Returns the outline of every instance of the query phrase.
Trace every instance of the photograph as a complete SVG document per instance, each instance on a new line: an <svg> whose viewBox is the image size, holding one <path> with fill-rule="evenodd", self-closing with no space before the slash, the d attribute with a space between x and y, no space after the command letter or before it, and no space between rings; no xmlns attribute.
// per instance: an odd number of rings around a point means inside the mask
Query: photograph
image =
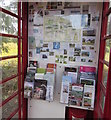
<svg viewBox="0 0 111 120"><path fill-rule="evenodd" d="M80 56L81 52L74 52L74 56Z"/></svg>
<svg viewBox="0 0 111 120"><path fill-rule="evenodd" d="M41 50L41 47L36 47L36 54L40 54Z"/></svg>
<svg viewBox="0 0 111 120"><path fill-rule="evenodd" d="M95 43L95 38L89 38L85 39L87 38L82 38L82 45L94 45Z"/></svg>
<svg viewBox="0 0 111 120"><path fill-rule="evenodd" d="M65 48L64 50L64 54L67 54L67 50Z"/></svg>
<svg viewBox="0 0 111 120"><path fill-rule="evenodd" d="M91 99L88 98L84 98L84 106L87 107L91 107Z"/></svg>
<svg viewBox="0 0 111 120"><path fill-rule="evenodd" d="M96 30L94 29L90 30L92 29L85 29L87 30L83 30L83 36L96 36Z"/></svg>
<svg viewBox="0 0 111 120"><path fill-rule="evenodd" d="M70 48L74 48L75 46L75 44L70 43L69 46Z"/></svg>
<svg viewBox="0 0 111 120"><path fill-rule="evenodd" d="M48 42L47 44L43 44L43 47L48 47Z"/></svg>
<svg viewBox="0 0 111 120"><path fill-rule="evenodd" d="M76 57L69 57L69 61L74 62L76 61Z"/></svg>
<svg viewBox="0 0 111 120"><path fill-rule="evenodd" d="M33 51L29 51L29 57L33 57Z"/></svg>
<svg viewBox="0 0 111 120"><path fill-rule="evenodd" d="M53 49L58 49L56 50L60 49L60 42L53 42Z"/></svg>
<svg viewBox="0 0 111 120"><path fill-rule="evenodd" d="M82 50L86 50L86 46L82 46Z"/></svg>
<svg viewBox="0 0 111 120"><path fill-rule="evenodd" d="M49 56L54 56L54 52L49 52Z"/></svg>
<svg viewBox="0 0 111 120"><path fill-rule="evenodd" d="M94 47L92 46L89 47L90 50L94 50Z"/></svg>
<svg viewBox="0 0 111 120"><path fill-rule="evenodd" d="M42 57L43 59L47 59L49 57L45 54L43 54Z"/></svg>
<svg viewBox="0 0 111 120"><path fill-rule="evenodd" d="M91 53L84 51L82 51L81 55L84 57L89 57L89 54Z"/></svg>
<svg viewBox="0 0 111 120"><path fill-rule="evenodd" d="M29 61L29 67L38 67L38 61Z"/></svg>
<svg viewBox="0 0 111 120"><path fill-rule="evenodd" d="M81 61L82 62L86 62L86 59L82 58Z"/></svg>

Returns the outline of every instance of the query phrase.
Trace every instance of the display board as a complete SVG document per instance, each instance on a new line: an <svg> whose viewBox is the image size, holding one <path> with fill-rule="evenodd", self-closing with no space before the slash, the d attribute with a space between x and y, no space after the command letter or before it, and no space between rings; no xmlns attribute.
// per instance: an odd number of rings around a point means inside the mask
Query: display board
<svg viewBox="0 0 111 120"><path fill-rule="evenodd" d="M59 103L58 105L62 104L60 102L59 104L60 98L60 94L62 79L62 75L65 66L79 66L83 65L88 66L92 66L97 68L98 64L99 44L100 40L101 12L102 8L102 4L86 3L78 3L69 4L68 6L68 3L56 4L36 3L29 3L29 8L28 29L28 34L29 48L28 55L29 61L34 60L38 61L39 65L39 67L46 68L47 63L56 63L57 65L56 83L55 86L57 91L55 97L54 102L55 102ZM42 103L47 106L48 104L46 103ZM54 108L58 109L56 106ZM65 105L61 106L62 107Z"/></svg>

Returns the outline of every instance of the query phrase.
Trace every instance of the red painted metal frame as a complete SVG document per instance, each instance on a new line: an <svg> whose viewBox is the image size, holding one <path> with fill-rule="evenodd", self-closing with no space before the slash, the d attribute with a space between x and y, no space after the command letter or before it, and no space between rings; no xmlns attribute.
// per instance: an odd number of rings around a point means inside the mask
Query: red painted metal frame
<svg viewBox="0 0 111 120"><path fill-rule="evenodd" d="M20 14L16 15L16 14L9 11L5 9L0 7L0 11L10 15L14 17L18 18L22 20L22 17L20 16L18 15ZM19 8L18 7L18 9L19 9Z"/></svg>
<svg viewBox="0 0 111 120"><path fill-rule="evenodd" d="M27 38L28 33L27 26L27 15L28 3L24 3L18 2L18 15L15 14L7 10L4 10L6 9L0 7L0 11L10 15L14 17L18 18L18 35L14 35L8 34L0 33L0 36L7 37L18 38L18 55L16 56L12 56L0 57L0 60L4 60L14 58L18 58L18 74L16 75L12 75L11 77L7 78L1 82L0 83L1 84L2 84L13 79L13 78L18 77L18 91L14 93L4 101L0 104L0 107L4 105L12 99L17 95L18 95L18 109L17 109L14 111L13 112L7 119L11 119L18 111L18 118L21 119L21 117L25 118L26 120L27 116L27 106L26 102L27 103L26 99L24 99L24 94L23 90L24 86L24 80L27 68L27 65L28 61L27 63L28 58L27 60L28 52L27 54L28 48L28 36ZM23 116L21 116L21 102L24 102L22 103L23 105ZM22 15L24 17L21 17L21 3L23 8ZM23 51L21 56L21 42L23 44L22 51ZM21 34L21 19L22 21L22 37ZM21 88L21 74L22 76L22 85L23 85ZM21 58L22 56L22 66L21 63ZM21 66L22 68L22 74L21 71ZM21 101L21 97L22 95L22 99ZM22 87L22 91L21 89Z"/></svg>
<svg viewBox="0 0 111 120"><path fill-rule="evenodd" d="M5 120L10 120L19 110L19 108L18 108Z"/></svg>
<svg viewBox="0 0 111 120"><path fill-rule="evenodd" d="M19 73L18 80L18 91L22 90L21 89L21 75L20 77L21 69L21 57L18 57L18 75ZM18 95L18 101L19 109L18 113L19 115L19 119L21 119L21 92L19 92ZM18 18L18 36L21 36L21 20L22 19ZM22 39L18 38L18 55L22 54L21 53L21 40ZM21 16L21 8L20 10L21 6L21 2L18 2L18 16Z"/></svg>
<svg viewBox="0 0 111 120"><path fill-rule="evenodd" d="M4 105L12 99L17 95L18 95L18 91L16 92L11 96L9 97L4 101L3 100L2 104L0 104L0 107Z"/></svg>
<svg viewBox="0 0 111 120"><path fill-rule="evenodd" d="M7 37L18 38L18 36L9 34L0 33L0 37L1 36Z"/></svg>
<svg viewBox="0 0 111 120"><path fill-rule="evenodd" d="M0 81L0 86L2 84L15 78L19 76L17 75L12 75L12 76L7 78L2 81Z"/></svg>
<svg viewBox="0 0 111 120"><path fill-rule="evenodd" d="M24 81L27 70L28 62L28 51L27 53L28 49L28 3L27 2L23 2L22 5L22 11L23 21L22 28L22 32L23 34L24 32L23 37L22 46L23 44L22 50L24 58L22 62L22 69L23 73L22 80L22 87L24 90ZM23 110L23 119L27 119L27 99L24 98L24 94L22 91L22 96Z"/></svg>
<svg viewBox="0 0 111 120"><path fill-rule="evenodd" d="M17 58L18 58L18 55L14 55L16 56L12 56L0 57L0 61L8 59Z"/></svg>
<svg viewBox="0 0 111 120"><path fill-rule="evenodd" d="M102 26L101 37L100 52L99 61L98 76L98 83L97 90L96 105L94 113L94 117L97 118L111 119L111 113L110 115L111 107L111 103L110 105L111 99L110 97L111 93L111 80L110 82L111 78L111 48L110 51L110 59L109 63L104 60L105 52L105 43L107 39L111 38L111 35L107 36L106 37L107 25L108 16L111 12L111 9L108 10L109 3L107 2L104 3L103 15ZM103 67L104 64L108 66L109 68L107 82L107 84L106 89L104 86L102 81ZM100 93L101 89L102 91L105 96L105 102L104 111L102 111L102 109L100 105Z"/></svg>

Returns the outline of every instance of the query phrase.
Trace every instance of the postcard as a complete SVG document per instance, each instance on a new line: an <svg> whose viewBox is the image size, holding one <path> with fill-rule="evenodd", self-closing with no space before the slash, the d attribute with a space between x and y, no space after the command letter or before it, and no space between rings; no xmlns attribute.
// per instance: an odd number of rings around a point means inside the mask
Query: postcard
<svg viewBox="0 0 111 120"><path fill-rule="evenodd" d="M91 52L83 51L82 50L81 56L85 57L89 57L90 53Z"/></svg>
<svg viewBox="0 0 111 120"><path fill-rule="evenodd" d="M53 42L53 49L58 49L56 50L60 49L60 42Z"/></svg>
<svg viewBox="0 0 111 120"><path fill-rule="evenodd" d="M84 29L83 32L83 36L96 36L96 30L94 29Z"/></svg>
<svg viewBox="0 0 111 120"><path fill-rule="evenodd" d="M28 38L29 42L29 49L35 49L36 47L35 41L35 37L31 36L28 37L29 39Z"/></svg>
<svg viewBox="0 0 111 120"><path fill-rule="evenodd" d="M82 38L82 45L94 45L95 43L95 38Z"/></svg>
<svg viewBox="0 0 111 120"><path fill-rule="evenodd" d="M72 88L71 95L69 100L69 104L72 105L82 106L83 98L83 86L80 84L72 84Z"/></svg>
<svg viewBox="0 0 111 120"><path fill-rule="evenodd" d="M38 67L38 61L29 61L29 67Z"/></svg>

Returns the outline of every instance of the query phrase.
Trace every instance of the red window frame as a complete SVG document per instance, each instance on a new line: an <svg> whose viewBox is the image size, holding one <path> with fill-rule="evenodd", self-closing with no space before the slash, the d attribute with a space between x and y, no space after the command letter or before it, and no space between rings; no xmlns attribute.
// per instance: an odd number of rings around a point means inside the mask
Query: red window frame
<svg viewBox="0 0 111 120"><path fill-rule="evenodd" d="M0 85L2 85L2 84L12 80L14 78L18 77L18 91L14 93L9 97L5 100L0 103L0 107L4 106L7 103L11 100L16 96L18 95L18 107L15 111L14 110L11 114L7 119L7 120L12 118L16 113L18 113L18 117L19 119L24 118L28 117L27 116L27 102L25 98L24 100L24 91L23 93L24 87L24 80L26 72L27 66L28 61L27 63L28 58L27 60L28 43L28 39L27 34L28 34L27 25L27 13L28 3L26 2L18 2L18 15L16 15L16 14L9 11L5 9L0 7L0 12L2 12L6 14L10 15L18 19L18 35L16 35L0 33L0 36L6 37L17 38L18 40L18 55L4 57L0 57L0 61L7 60L13 58L18 58L18 71L17 75L13 75L5 79L0 82ZM22 44L22 55L21 52L21 42ZM23 116L21 116L21 112L23 112ZM21 20L22 22L22 30L21 27ZM21 74L22 76L22 83L21 80ZM21 4L22 6L22 10L21 9ZM21 17L21 12L22 12L22 16ZM21 34L21 30L22 32L22 37ZM21 70L21 66L22 68L22 73ZM22 57L22 61L21 63L21 59ZM22 95L22 100L21 98ZM22 102L22 106L21 104Z"/></svg>
<svg viewBox="0 0 111 120"><path fill-rule="evenodd" d="M100 50L99 61L98 76L97 92L96 99L96 104L94 113L94 117L97 118L102 118L111 119L111 113L110 115L111 107L111 103L110 105L111 100L111 96L110 98L111 94L111 47L110 50L110 55L109 62L105 61L104 57L105 55L105 44L107 39L111 39L111 34L107 35L106 36L107 28L107 23L109 14L111 14L111 8L109 8L109 2L104 2L103 5L103 13L102 24L101 37ZM106 88L103 84L102 78L103 76L102 77L103 73L103 65L109 66L108 67L108 75ZM103 111L100 104L101 100L101 90L105 97L104 109Z"/></svg>

